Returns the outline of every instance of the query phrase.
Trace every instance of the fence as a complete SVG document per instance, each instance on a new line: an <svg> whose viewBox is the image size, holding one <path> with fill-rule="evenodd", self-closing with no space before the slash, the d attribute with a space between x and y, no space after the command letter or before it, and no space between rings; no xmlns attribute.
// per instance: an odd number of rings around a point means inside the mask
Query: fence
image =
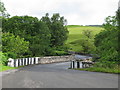
<svg viewBox="0 0 120 90"><path fill-rule="evenodd" d="M8 66L13 67L17 67L27 65L38 64L38 61L39 57L34 57L36 58L27 58L15 59L9 58L8 61Z"/></svg>
<svg viewBox="0 0 120 90"><path fill-rule="evenodd" d="M69 61L73 59L72 56L50 56L48 57L37 57L25 58L15 59L9 58L8 61L8 66L13 67L17 67L26 65L39 64L53 63L58 62L64 62Z"/></svg>

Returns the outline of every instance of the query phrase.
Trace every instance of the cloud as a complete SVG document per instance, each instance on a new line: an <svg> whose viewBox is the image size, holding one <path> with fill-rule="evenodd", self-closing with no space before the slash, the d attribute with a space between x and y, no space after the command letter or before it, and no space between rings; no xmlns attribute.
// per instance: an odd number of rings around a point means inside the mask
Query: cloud
<svg viewBox="0 0 120 90"><path fill-rule="evenodd" d="M68 24L77 24L79 25L84 24L82 25L89 24L102 24L104 21L105 17L109 16L110 15L115 15L115 11L117 10L118 6L117 7L118 3L119 0L2 0L5 4L5 6L7 10L10 14L12 16L19 15L19 16L23 15L27 15L34 16L40 18L46 14L44 13L50 13L51 16L54 13L61 13L59 14L63 16L68 20Z"/></svg>

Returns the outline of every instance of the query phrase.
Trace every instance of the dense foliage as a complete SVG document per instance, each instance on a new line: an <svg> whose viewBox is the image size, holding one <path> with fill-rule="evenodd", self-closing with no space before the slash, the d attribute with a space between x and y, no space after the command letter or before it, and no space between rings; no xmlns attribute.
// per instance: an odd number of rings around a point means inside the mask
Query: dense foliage
<svg viewBox="0 0 120 90"><path fill-rule="evenodd" d="M3 64L3 65L7 65L8 59L8 58L4 53L0 52L0 65Z"/></svg>
<svg viewBox="0 0 120 90"><path fill-rule="evenodd" d="M99 60L102 62L107 62L108 64L108 61L118 63L120 59L118 56L118 31L119 31L117 27L117 20L115 16L108 16L106 19L106 21L103 25L103 26L105 30L101 32L97 35L96 36L95 40L95 44L97 48L97 54L99 54L100 58Z"/></svg>
<svg viewBox="0 0 120 90"><path fill-rule="evenodd" d="M64 18L59 16L59 14L54 14L50 21L51 21L50 24L45 23L47 22L50 20L46 20L46 22L45 21L44 19L38 20L38 18L29 16L16 16L9 18L3 18L3 31L4 33L9 32L15 35L16 36L21 36L19 37L24 38L24 40L29 42L29 50L27 52L23 53L23 56L36 56L51 55L55 55L57 49L57 52L58 53L60 51L61 55L62 54L64 53L65 54L63 49L64 47L64 42L66 41L67 37L67 33L68 33L67 29L64 25ZM8 45L7 44L3 44L3 46L4 48L4 45ZM8 50L11 48L7 48ZM49 17L46 18L50 19ZM62 49L61 45L63 47ZM58 49L61 49L62 50L59 50ZM5 49L4 52L6 52ZM61 53L61 51L63 52L63 53ZM45 18L44 16L43 18ZM19 53L21 53L20 51Z"/></svg>
<svg viewBox="0 0 120 90"><path fill-rule="evenodd" d="M24 54L25 53L28 51L29 42L24 40L24 38L20 38L19 36L15 36L11 33L7 32L9 33L3 33L2 36L2 51L8 54L9 57L13 58L22 57Z"/></svg>
<svg viewBox="0 0 120 90"><path fill-rule="evenodd" d="M46 24L49 28L51 35L51 45L52 47L56 47L60 46L64 44L65 40L67 40L67 35L68 31L66 26L64 26L66 22L67 21L63 18L65 17L60 17L60 15L58 14L52 14L54 15L50 18L47 16L49 15L47 12L46 16L41 18L41 22L42 20L45 24L46 22Z"/></svg>
<svg viewBox="0 0 120 90"><path fill-rule="evenodd" d="M0 16L4 17L9 17L11 15L8 14L3 2L0 1ZM0 18L1 18L2 17L0 17Z"/></svg>

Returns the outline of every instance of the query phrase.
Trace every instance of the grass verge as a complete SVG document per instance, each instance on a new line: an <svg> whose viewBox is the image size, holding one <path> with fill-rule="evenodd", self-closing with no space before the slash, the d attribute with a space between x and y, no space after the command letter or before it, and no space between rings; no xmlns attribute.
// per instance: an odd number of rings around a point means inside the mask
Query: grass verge
<svg viewBox="0 0 120 90"><path fill-rule="evenodd" d="M20 67L10 67L8 66L0 65L0 72L13 69L18 69Z"/></svg>
<svg viewBox="0 0 120 90"><path fill-rule="evenodd" d="M116 69L112 68L114 69L109 68L97 67L91 67L89 68L84 68L74 69L77 70L90 71L94 72L98 72L111 73L120 74L120 69Z"/></svg>

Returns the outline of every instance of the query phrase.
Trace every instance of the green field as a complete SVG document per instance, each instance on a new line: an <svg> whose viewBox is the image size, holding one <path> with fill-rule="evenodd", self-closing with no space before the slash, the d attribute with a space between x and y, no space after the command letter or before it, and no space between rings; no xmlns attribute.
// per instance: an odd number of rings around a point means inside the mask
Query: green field
<svg viewBox="0 0 120 90"><path fill-rule="evenodd" d="M102 27L98 27L86 26L72 25L68 25L70 26L67 26L69 33L68 39L67 42L66 42L69 47L70 47L72 51L78 51L82 48L78 45L80 44L76 45L71 44L72 42L77 41L78 41L82 38L84 38L82 33L84 29L85 30L91 30L93 34L93 37L101 31L104 29Z"/></svg>

